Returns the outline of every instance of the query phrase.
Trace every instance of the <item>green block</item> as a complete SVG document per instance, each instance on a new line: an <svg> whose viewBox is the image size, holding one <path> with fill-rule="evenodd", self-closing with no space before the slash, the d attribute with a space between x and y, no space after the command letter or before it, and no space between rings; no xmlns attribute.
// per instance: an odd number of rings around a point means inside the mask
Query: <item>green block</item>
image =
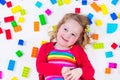
<svg viewBox="0 0 120 80"><path fill-rule="evenodd" d="M20 57L23 55L22 51L18 50L16 53L17 56Z"/></svg>
<svg viewBox="0 0 120 80"><path fill-rule="evenodd" d="M58 5L61 6L63 5L63 1L62 0L58 0Z"/></svg>
<svg viewBox="0 0 120 80"><path fill-rule="evenodd" d="M20 10L20 12L22 16L25 15L26 15L26 13L25 9L21 9L23 10Z"/></svg>
<svg viewBox="0 0 120 80"><path fill-rule="evenodd" d="M95 43L91 46L95 49L104 49L104 43Z"/></svg>
<svg viewBox="0 0 120 80"><path fill-rule="evenodd" d="M12 27L16 27L17 26L17 22L16 21L12 21L11 23Z"/></svg>
<svg viewBox="0 0 120 80"><path fill-rule="evenodd" d="M29 74L30 68L28 67L24 67L22 74L22 77L26 77L27 78Z"/></svg>
<svg viewBox="0 0 120 80"><path fill-rule="evenodd" d="M46 23L45 17L44 14L40 14L42 15L39 15L39 17L41 25L45 25Z"/></svg>

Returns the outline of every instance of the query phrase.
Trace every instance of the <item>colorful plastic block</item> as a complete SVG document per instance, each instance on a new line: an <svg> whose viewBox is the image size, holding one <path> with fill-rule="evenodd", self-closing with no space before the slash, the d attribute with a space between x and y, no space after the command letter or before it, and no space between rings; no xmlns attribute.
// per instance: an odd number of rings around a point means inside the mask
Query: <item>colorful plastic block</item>
<svg viewBox="0 0 120 80"><path fill-rule="evenodd" d="M0 34L4 33L3 32L2 28L0 26Z"/></svg>
<svg viewBox="0 0 120 80"><path fill-rule="evenodd" d="M87 0L82 0L82 5L87 5Z"/></svg>
<svg viewBox="0 0 120 80"><path fill-rule="evenodd" d="M20 39L19 38L18 45L19 45L23 46L24 44L24 40Z"/></svg>
<svg viewBox="0 0 120 80"><path fill-rule="evenodd" d="M19 17L18 22L20 23L24 23L25 20L24 17Z"/></svg>
<svg viewBox="0 0 120 80"><path fill-rule="evenodd" d="M58 4L58 6L62 6L63 5L63 1L61 0L57 0Z"/></svg>
<svg viewBox="0 0 120 80"><path fill-rule="evenodd" d="M26 11L27 10L24 9L20 10L20 14L23 16L24 15L26 15Z"/></svg>
<svg viewBox="0 0 120 80"><path fill-rule="evenodd" d="M6 2L6 4L8 8L12 7L12 5L11 1L7 1L9 2Z"/></svg>
<svg viewBox="0 0 120 80"><path fill-rule="evenodd" d="M13 14L14 14L21 11L22 9L23 8L19 5L12 7L11 10Z"/></svg>
<svg viewBox="0 0 120 80"><path fill-rule="evenodd" d="M34 21L34 30L35 32L39 31L39 22L38 21Z"/></svg>
<svg viewBox="0 0 120 80"><path fill-rule="evenodd" d="M10 29L6 29L8 30L5 30L6 39L8 40L13 38L12 37Z"/></svg>
<svg viewBox="0 0 120 80"><path fill-rule="evenodd" d="M5 5L6 1L4 0L0 0L0 4Z"/></svg>
<svg viewBox="0 0 120 80"><path fill-rule="evenodd" d="M45 16L46 15L43 14L39 15L39 18L41 25L45 25L46 23Z"/></svg>
<svg viewBox="0 0 120 80"><path fill-rule="evenodd" d="M30 70L30 68L25 66L23 69L22 76L23 77L27 78L29 74Z"/></svg>
<svg viewBox="0 0 120 80"><path fill-rule="evenodd" d="M105 73L107 74L111 74L111 68L105 68Z"/></svg>
<svg viewBox="0 0 120 80"><path fill-rule="evenodd" d="M120 13L118 13L118 17L120 20Z"/></svg>
<svg viewBox="0 0 120 80"><path fill-rule="evenodd" d="M92 37L93 40L98 40L99 36L98 34L93 34Z"/></svg>
<svg viewBox="0 0 120 80"><path fill-rule="evenodd" d="M2 71L0 71L0 79L2 79Z"/></svg>
<svg viewBox="0 0 120 80"><path fill-rule="evenodd" d="M53 5L57 3L57 0L50 0Z"/></svg>
<svg viewBox="0 0 120 80"><path fill-rule="evenodd" d="M35 4L35 5L37 8L41 8L42 7L42 3L39 1L38 0Z"/></svg>
<svg viewBox="0 0 120 80"><path fill-rule="evenodd" d="M118 26L118 24L114 23L107 23L107 33L109 34L113 33L117 30Z"/></svg>
<svg viewBox="0 0 120 80"><path fill-rule="evenodd" d="M18 79L15 75L14 78L13 76L11 80L18 80Z"/></svg>
<svg viewBox="0 0 120 80"><path fill-rule="evenodd" d="M75 13L79 14L81 9L79 8L75 8Z"/></svg>
<svg viewBox="0 0 120 80"><path fill-rule="evenodd" d="M116 5L117 5L117 4L119 0L112 0L111 4Z"/></svg>
<svg viewBox="0 0 120 80"><path fill-rule="evenodd" d="M105 4L101 4L100 7L103 14L106 15L108 14L108 10Z"/></svg>
<svg viewBox="0 0 120 80"><path fill-rule="evenodd" d="M115 43L112 43L111 47L114 49L115 49L119 46Z"/></svg>
<svg viewBox="0 0 120 80"><path fill-rule="evenodd" d="M92 4L91 2L91 7L97 12L101 11L101 9L94 1Z"/></svg>
<svg viewBox="0 0 120 80"><path fill-rule="evenodd" d="M17 22L15 20L11 22L12 27L16 27L17 26Z"/></svg>
<svg viewBox="0 0 120 80"><path fill-rule="evenodd" d="M24 54L23 53L21 50L18 50L16 53L17 56L20 57Z"/></svg>
<svg viewBox="0 0 120 80"><path fill-rule="evenodd" d="M113 57L113 52L111 51L107 51L109 52L105 52L105 54L106 58L110 58Z"/></svg>
<svg viewBox="0 0 120 80"><path fill-rule="evenodd" d="M91 13L90 13L87 15L88 19L92 19L94 15Z"/></svg>
<svg viewBox="0 0 120 80"><path fill-rule="evenodd" d="M41 45L45 44L45 43L49 41L43 40L41 42Z"/></svg>
<svg viewBox="0 0 120 80"><path fill-rule="evenodd" d="M104 47L104 43L96 43L92 44L93 49L103 49Z"/></svg>
<svg viewBox="0 0 120 80"><path fill-rule="evenodd" d="M46 9L48 10L45 10L45 12L48 16L51 15L52 11L50 9Z"/></svg>
<svg viewBox="0 0 120 80"><path fill-rule="evenodd" d="M15 66L15 60L11 60L9 61L8 70L9 70L13 71Z"/></svg>
<svg viewBox="0 0 120 80"><path fill-rule="evenodd" d="M14 16L7 16L9 17L4 17L4 21L5 23L14 21Z"/></svg>
<svg viewBox="0 0 120 80"><path fill-rule="evenodd" d="M96 22L95 22L97 26L102 26L102 20L96 20Z"/></svg>
<svg viewBox="0 0 120 80"><path fill-rule="evenodd" d="M66 4L70 4L71 2L71 0L64 0L65 5Z"/></svg>
<svg viewBox="0 0 120 80"><path fill-rule="evenodd" d="M38 53L38 47L33 47L31 57L32 57L36 58Z"/></svg>
<svg viewBox="0 0 120 80"><path fill-rule="evenodd" d="M16 25L18 26L14 27L14 32L17 32L22 31L22 27L20 25Z"/></svg>
<svg viewBox="0 0 120 80"><path fill-rule="evenodd" d="M118 18L116 14L117 13L112 12L114 13L111 13L110 15L112 19L112 20L116 20Z"/></svg>
<svg viewBox="0 0 120 80"><path fill-rule="evenodd" d="M109 62L109 66L107 67L112 68L117 68L117 63L111 62Z"/></svg>

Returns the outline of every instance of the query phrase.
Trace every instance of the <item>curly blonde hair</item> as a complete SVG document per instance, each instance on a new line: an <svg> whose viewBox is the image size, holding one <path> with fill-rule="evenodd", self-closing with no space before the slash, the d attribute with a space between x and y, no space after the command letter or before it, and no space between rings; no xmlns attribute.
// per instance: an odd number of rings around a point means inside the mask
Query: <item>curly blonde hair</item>
<svg viewBox="0 0 120 80"><path fill-rule="evenodd" d="M82 27L83 28L83 32L81 33L79 38L78 39L75 44L77 44L83 47L84 48L87 43L88 45L90 41L90 37L86 34L85 30L87 27L88 24L89 26L89 21L87 17L88 16L76 14L74 13L68 13L64 15L64 16L59 22L56 26L56 30L52 31L49 32L50 37L50 41L53 41L56 37L58 31L62 24L63 24L69 19L73 19L79 23Z"/></svg>

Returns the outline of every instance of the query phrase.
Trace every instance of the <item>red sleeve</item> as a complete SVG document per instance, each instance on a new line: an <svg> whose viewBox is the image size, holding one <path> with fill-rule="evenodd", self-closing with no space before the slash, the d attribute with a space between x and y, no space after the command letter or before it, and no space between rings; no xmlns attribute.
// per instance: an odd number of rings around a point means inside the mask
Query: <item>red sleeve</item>
<svg viewBox="0 0 120 80"><path fill-rule="evenodd" d="M82 65L81 65L83 73L81 77L82 80L95 80L94 77L94 73L95 73L94 69L89 60L87 55L83 49L81 51L81 56L80 54L81 57Z"/></svg>
<svg viewBox="0 0 120 80"><path fill-rule="evenodd" d="M96 80L94 78L94 74L95 72L93 67L90 62L90 60L89 60L87 55L83 48L79 47L78 51L79 49L79 55L77 55L81 57L77 57L78 59L77 58L78 61L77 62L80 68L82 68L82 71L83 73L81 77L81 80ZM77 54L78 54L78 53L77 52Z"/></svg>
<svg viewBox="0 0 120 80"><path fill-rule="evenodd" d="M47 58L48 54L50 51L48 50L52 50L50 48L52 47L48 44L43 44L45 45L42 45L39 51L36 62L36 67L39 74L46 75L56 75L54 74L59 75L57 74L61 75L61 72L62 66L60 66L53 64L47 63Z"/></svg>

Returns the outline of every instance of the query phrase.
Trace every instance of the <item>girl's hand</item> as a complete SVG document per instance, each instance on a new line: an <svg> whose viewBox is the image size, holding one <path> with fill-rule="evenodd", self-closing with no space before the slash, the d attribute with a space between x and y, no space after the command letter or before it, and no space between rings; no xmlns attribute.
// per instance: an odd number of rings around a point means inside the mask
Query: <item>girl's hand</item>
<svg viewBox="0 0 120 80"><path fill-rule="evenodd" d="M66 73L70 72L73 68L74 67L63 67L61 72L63 77L64 77L64 80L69 80L67 79L69 75L69 74Z"/></svg>
<svg viewBox="0 0 120 80"><path fill-rule="evenodd" d="M80 76L81 78L82 73L82 69L80 68L76 68L74 69L73 69L69 71L64 74L66 78L64 79L67 80L79 80Z"/></svg>

